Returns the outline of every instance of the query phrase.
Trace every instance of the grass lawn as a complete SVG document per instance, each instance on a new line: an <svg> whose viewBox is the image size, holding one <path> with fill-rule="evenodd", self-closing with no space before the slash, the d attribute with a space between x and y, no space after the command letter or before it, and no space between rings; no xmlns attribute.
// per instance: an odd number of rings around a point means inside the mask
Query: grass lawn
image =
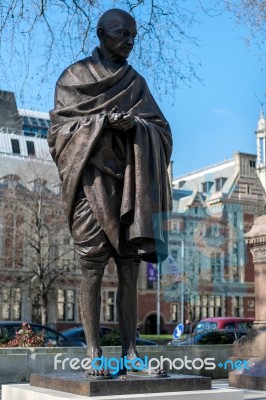
<svg viewBox="0 0 266 400"><path fill-rule="evenodd" d="M141 338L153 341L157 343L158 344L167 344L171 339L172 341L173 337L171 334L156 335L149 335L141 334L140 337Z"/></svg>

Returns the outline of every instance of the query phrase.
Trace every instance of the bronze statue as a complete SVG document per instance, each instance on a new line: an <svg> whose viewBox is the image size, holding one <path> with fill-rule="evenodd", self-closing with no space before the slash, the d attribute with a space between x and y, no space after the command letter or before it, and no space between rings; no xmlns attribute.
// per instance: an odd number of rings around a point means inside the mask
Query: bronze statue
<svg viewBox="0 0 266 400"><path fill-rule="evenodd" d="M75 63L64 71L57 82L55 96L55 108L50 112L51 126L48 136L48 142L52 156L57 165L62 183L62 194L69 225L82 271L82 277L80 297L80 310L88 347L88 355L91 359L101 356L99 332L100 306L100 288L105 266L111 257L116 261L118 276L117 307L122 345L122 357L134 358L139 356L136 349L137 303L137 283L140 260L154 262L158 261L157 244L162 258L167 257L167 246L162 229L162 213L171 210L171 193L167 170L172 150L172 140L169 126L152 96L144 79L126 61L132 51L137 30L135 21L131 15L121 9L111 9L104 13L99 20L96 31L101 45L94 49L91 56ZM102 374L105 372L92 370L90 374Z"/></svg>

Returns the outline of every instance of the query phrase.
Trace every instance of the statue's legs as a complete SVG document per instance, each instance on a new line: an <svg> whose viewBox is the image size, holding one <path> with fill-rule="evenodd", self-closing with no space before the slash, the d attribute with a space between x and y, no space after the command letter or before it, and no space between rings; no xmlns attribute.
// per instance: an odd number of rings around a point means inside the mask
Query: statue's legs
<svg viewBox="0 0 266 400"><path fill-rule="evenodd" d="M111 256L113 256L117 265L118 277L119 282L117 296L117 305L122 345L122 355L132 359L138 356L136 348L137 306L137 283L140 262L137 255L137 249L126 249L125 255L119 256L113 248L90 208L87 199L83 197L81 192L81 197L76 203L73 217L72 234L82 271L82 276L80 294L80 305L81 317L87 343L87 354L89 358L93 359L101 356L99 323L100 319L100 312L101 298L100 293L102 277L104 272L104 268ZM98 375L98 371L90 371L94 373Z"/></svg>
<svg viewBox="0 0 266 400"><path fill-rule="evenodd" d="M100 321L101 293L101 284L105 266L107 264L111 254L111 246L103 230L99 225L90 208L87 199L81 194L81 198L76 201L73 217L72 234L82 273L80 292L80 300L79 298L81 319L85 334L87 345L87 356L91 359L101 357L100 338L100 329L99 325ZM99 371L92 371L98 376Z"/></svg>
<svg viewBox="0 0 266 400"><path fill-rule="evenodd" d="M82 276L80 290L80 296L79 301L81 318L84 329L87 345L87 356L92 359L101 356L100 339L100 331L99 327L100 319L101 293L101 284L102 278L104 271L104 266L100 266L102 267L88 269L84 267L81 267L82 271Z"/></svg>
<svg viewBox="0 0 266 400"><path fill-rule="evenodd" d="M117 266L118 276L119 284L118 282L117 301L117 309L118 313L120 330L122 345L122 357L125 356L131 359L139 356L136 349L136 338L137 316L137 282L139 271L139 266L140 262L136 259L130 259L126 260L120 259L115 259Z"/></svg>

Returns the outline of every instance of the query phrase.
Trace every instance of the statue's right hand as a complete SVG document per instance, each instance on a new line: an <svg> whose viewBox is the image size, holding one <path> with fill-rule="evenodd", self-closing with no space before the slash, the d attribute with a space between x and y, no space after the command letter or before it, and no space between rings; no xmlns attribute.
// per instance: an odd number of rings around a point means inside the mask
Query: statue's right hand
<svg viewBox="0 0 266 400"><path fill-rule="evenodd" d="M118 129L123 129L119 123L119 119L120 121L123 117L124 113L121 113L117 112L117 106L116 106L109 112L108 113L108 119L111 126Z"/></svg>

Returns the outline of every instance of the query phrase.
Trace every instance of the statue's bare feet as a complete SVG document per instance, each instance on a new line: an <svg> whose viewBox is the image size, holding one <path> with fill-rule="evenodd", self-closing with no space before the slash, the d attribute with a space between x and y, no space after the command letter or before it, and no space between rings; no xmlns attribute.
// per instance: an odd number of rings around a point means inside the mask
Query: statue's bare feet
<svg viewBox="0 0 266 400"><path fill-rule="evenodd" d="M128 359L128 364L129 368L127 369L126 370L128 374L131 374L148 375L152 377L159 377L157 378L164 377L168 377L167 373L163 370L158 369L160 368L153 369L149 369L147 364L145 364L145 360L143 360L139 355L135 357L129 356L124 357L126 358L124 365L126 365ZM136 360L134 363L132 362L135 358Z"/></svg>
<svg viewBox="0 0 266 400"><path fill-rule="evenodd" d="M89 368L86 370L85 375L88 379L108 379L112 378L112 377L109 370L104 368L103 365L100 360L101 360L101 357L97 357L97 359L90 359L90 361Z"/></svg>
<svg viewBox="0 0 266 400"><path fill-rule="evenodd" d="M85 374L86 377L90 379L111 379L112 377L109 371L102 368L100 369L96 369L92 368L88 370L87 370Z"/></svg>

